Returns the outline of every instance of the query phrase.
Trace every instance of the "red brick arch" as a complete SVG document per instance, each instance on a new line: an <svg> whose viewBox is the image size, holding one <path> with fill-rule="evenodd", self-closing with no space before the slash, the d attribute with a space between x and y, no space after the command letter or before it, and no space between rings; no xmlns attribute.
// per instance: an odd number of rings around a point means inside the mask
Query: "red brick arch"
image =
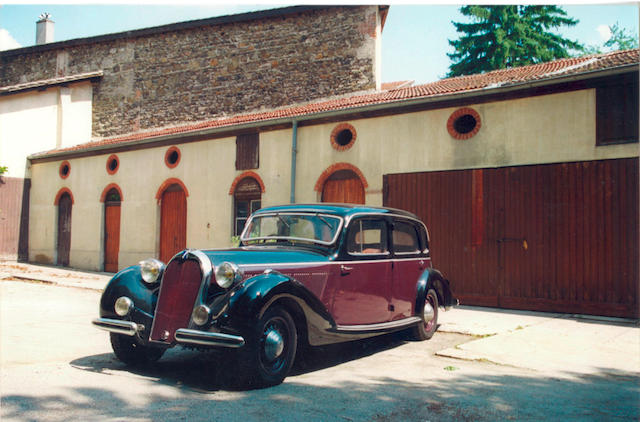
<svg viewBox="0 0 640 422"><path fill-rule="evenodd" d="M253 171L245 171L236 177L233 182L231 186L229 191L229 195L233 195L237 186L243 179L247 178L251 178L255 179L258 183L260 187L262 193L265 193L265 187L264 183L258 174Z"/></svg>
<svg viewBox="0 0 640 422"><path fill-rule="evenodd" d="M60 189L56 195L54 202L54 205L58 205L61 197L64 193L68 193L71 199L73 205L74 203L74 198L72 193L70 189L66 187L64 187Z"/></svg>
<svg viewBox="0 0 640 422"><path fill-rule="evenodd" d="M105 202L107 193L112 189L116 189L117 190L120 197L120 201L123 201L123 196L121 188L115 183L111 183L105 187L101 195L100 202Z"/></svg>
<svg viewBox="0 0 640 422"><path fill-rule="evenodd" d="M322 192L323 187L325 183L330 176L334 173L341 170L349 170L354 172L358 177L361 181L364 188L368 188L368 183L362 172L355 166L351 164L342 162L340 163L336 163L330 166L322 172L315 185L314 190L318 192Z"/></svg>
<svg viewBox="0 0 640 422"><path fill-rule="evenodd" d="M155 198L157 199L158 203L160 203L162 196L162 195L167 188L172 185L175 184L179 185L185 193L185 196L189 197L189 193L188 190L185 185L180 179L176 178L169 178L162 183L157 192Z"/></svg>

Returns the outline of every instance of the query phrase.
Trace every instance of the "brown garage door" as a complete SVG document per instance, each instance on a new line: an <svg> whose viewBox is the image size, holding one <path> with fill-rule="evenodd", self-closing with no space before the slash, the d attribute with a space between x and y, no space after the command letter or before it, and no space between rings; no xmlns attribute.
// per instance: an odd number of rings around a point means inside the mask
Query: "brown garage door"
<svg viewBox="0 0 640 422"><path fill-rule="evenodd" d="M435 266L445 272L462 303L509 308L632 317L638 317L638 159L611 160L502 168L384 175L384 205L413 211L424 220L430 230L432 254Z"/></svg>

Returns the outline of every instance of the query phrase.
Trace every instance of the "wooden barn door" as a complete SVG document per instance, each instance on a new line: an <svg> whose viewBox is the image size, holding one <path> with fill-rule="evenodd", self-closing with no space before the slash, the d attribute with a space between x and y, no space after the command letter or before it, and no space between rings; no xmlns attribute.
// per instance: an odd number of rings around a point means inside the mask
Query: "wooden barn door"
<svg viewBox="0 0 640 422"><path fill-rule="evenodd" d="M322 202L335 203L340 203L365 204L365 196L364 187L359 177L353 172L349 170L336 171L337 172L330 176L323 186L322 195Z"/></svg>
<svg viewBox="0 0 640 422"><path fill-rule="evenodd" d="M185 193L179 185L175 184L165 190L162 196L161 203L161 222L160 245L160 260L166 263L178 252L186 248L186 244L187 206Z"/></svg>
<svg viewBox="0 0 640 422"><path fill-rule="evenodd" d="M57 246L57 264L63 266L69 266L70 258L71 232L72 199L68 193L63 193L59 200L58 207L58 223Z"/></svg>
<svg viewBox="0 0 640 422"><path fill-rule="evenodd" d="M118 261L120 233L121 201L116 189L112 189L107 195L107 201L105 201L105 217L104 250L104 271L109 272L118 272Z"/></svg>
<svg viewBox="0 0 640 422"><path fill-rule="evenodd" d="M384 205L414 211L428 226L432 238L431 248L434 265L446 274L461 302L472 305L630 317L638 317L638 188L638 158L487 169L385 175L384 180Z"/></svg>

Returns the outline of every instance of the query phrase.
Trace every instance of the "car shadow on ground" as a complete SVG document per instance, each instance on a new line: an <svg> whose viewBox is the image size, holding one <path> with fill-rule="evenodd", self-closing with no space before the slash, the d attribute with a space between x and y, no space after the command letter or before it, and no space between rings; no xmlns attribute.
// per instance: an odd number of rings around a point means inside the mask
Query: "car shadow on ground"
<svg viewBox="0 0 640 422"><path fill-rule="evenodd" d="M134 392L125 393L109 385L74 387L50 395L28 394L3 396L1 413L3 420L115 420L263 421L287 421L294 420L317 421L438 421L550 420L555 421L578 420L592 421L611 420L638 420L640 416L640 380L637 375L603 369L591 374L559 374L558 378L539 374L471 372L462 369L445 376L435 373L431 377L402 379L395 376L372 376L367 379L329 380L321 386L292 379L274 388L241 392L216 392L197 394L177 387L170 396L159 390L150 391L141 386ZM103 362L109 359L106 354L87 358L95 370L120 366ZM180 367L189 369L188 359ZM167 378L166 371L159 372Z"/></svg>
<svg viewBox="0 0 640 422"><path fill-rule="evenodd" d="M112 353L89 356L76 359L69 363L75 368L98 373L111 373L115 371L126 371L138 375L155 379L167 385L175 385L205 392L224 390L232 391L253 389L253 385L241 385L236 382L236 368L229 364L233 350L227 352L218 350L194 350L178 347L168 350L158 362L142 366L127 366L116 358ZM398 347L409 341L405 333L399 332L366 339L318 347L306 347L297 354L296 362L289 375L294 376L335 366Z"/></svg>

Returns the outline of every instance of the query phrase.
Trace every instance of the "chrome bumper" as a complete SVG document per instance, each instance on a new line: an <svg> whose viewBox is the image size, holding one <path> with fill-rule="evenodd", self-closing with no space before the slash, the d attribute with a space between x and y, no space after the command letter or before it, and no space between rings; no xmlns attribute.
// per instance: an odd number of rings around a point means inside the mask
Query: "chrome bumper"
<svg viewBox="0 0 640 422"><path fill-rule="evenodd" d="M139 331L144 330L144 326L133 322L111 319L103 318L93 319L92 323L99 328L107 331L125 335L129 336L133 336Z"/></svg>
<svg viewBox="0 0 640 422"><path fill-rule="evenodd" d="M241 348L245 343L244 337L229 334L208 332L188 329L178 329L175 333L175 338L178 343L189 344L235 348Z"/></svg>
<svg viewBox="0 0 640 422"><path fill-rule="evenodd" d="M245 345L245 341L243 337L229 334L208 332L188 329L178 329L175 333L175 338L178 343L233 348L239 348ZM93 324L99 328L111 332L129 336L133 336L138 332L144 330L144 326L133 322L113 319L99 318L92 321Z"/></svg>

